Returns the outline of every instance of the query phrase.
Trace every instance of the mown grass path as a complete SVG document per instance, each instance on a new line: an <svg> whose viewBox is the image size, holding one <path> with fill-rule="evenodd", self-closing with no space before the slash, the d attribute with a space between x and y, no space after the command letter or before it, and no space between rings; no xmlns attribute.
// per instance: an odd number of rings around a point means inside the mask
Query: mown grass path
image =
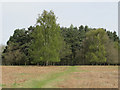
<svg viewBox="0 0 120 90"><path fill-rule="evenodd" d="M57 80L62 76L67 75L65 74L70 74L71 72L75 72L76 71L76 67L74 66L69 66L71 67L68 66L67 70L63 71L64 72L53 73L49 75L45 76L47 77L42 80L37 79L39 80L33 80L30 82L25 84L25 87L27 84L28 87L33 88L43 88L44 86Z"/></svg>

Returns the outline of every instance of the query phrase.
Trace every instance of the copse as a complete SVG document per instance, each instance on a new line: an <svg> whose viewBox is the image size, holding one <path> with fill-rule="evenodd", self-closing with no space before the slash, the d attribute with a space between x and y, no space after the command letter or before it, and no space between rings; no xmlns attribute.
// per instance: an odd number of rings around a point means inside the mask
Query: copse
<svg viewBox="0 0 120 90"><path fill-rule="evenodd" d="M101 64L120 64L118 61L118 56L120 49L120 40L117 35L115 31L114 32L106 31L106 29L100 28L98 29L94 28L90 28L86 25L87 26L80 25L79 27L73 26L71 23L70 27L60 27L60 25L55 21L57 21L57 17L55 15L53 11L47 12L49 11L44 10L43 13L38 16L35 26L31 26L27 29L17 29L15 30L13 35L11 36L10 37L5 48L2 53L2 64L7 65L76 65Z"/></svg>

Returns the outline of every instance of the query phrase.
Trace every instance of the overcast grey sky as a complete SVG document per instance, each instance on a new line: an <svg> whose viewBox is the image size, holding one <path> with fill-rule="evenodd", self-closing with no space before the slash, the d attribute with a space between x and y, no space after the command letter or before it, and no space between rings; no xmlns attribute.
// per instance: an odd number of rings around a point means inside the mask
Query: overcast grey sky
<svg viewBox="0 0 120 90"><path fill-rule="evenodd" d="M55 2L57 3L52 2L48 3L49 2L43 2L45 3L39 2L34 3L32 2L14 3L10 2L12 3L2 3L2 42L0 42L0 44L6 44L7 40L9 39L10 35L13 35L14 30L20 28L27 28L32 25L32 26L36 23L36 19L38 16L39 13L40 15L43 11L44 10L53 10L55 14L58 18L57 22L61 25L59 26L64 26L69 27L71 23L72 24L75 26L79 27L81 25L88 25L89 27L98 28L105 28L108 30L113 31L117 31L118 33L118 3L116 2L74 2L76 3L70 2Z"/></svg>

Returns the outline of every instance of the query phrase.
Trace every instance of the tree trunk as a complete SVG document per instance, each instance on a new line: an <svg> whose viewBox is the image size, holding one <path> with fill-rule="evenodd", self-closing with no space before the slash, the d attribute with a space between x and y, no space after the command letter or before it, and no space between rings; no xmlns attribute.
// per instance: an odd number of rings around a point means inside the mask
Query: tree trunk
<svg viewBox="0 0 120 90"><path fill-rule="evenodd" d="M25 61L25 65L26 67L26 63Z"/></svg>
<svg viewBox="0 0 120 90"><path fill-rule="evenodd" d="M39 63L37 63L37 66L39 66Z"/></svg>
<svg viewBox="0 0 120 90"><path fill-rule="evenodd" d="M46 61L46 66L48 66L48 61Z"/></svg>

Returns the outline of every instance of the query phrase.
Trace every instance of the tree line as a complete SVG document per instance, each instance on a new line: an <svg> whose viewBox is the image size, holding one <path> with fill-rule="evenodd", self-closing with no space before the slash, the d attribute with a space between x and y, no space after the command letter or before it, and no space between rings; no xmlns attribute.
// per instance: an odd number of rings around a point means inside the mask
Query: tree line
<svg viewBox="0 0 120 90"><path fill-rule="evenodd" d="M100 28L90 28L87 26L80 25L79 27L76 27L71 24L70 27L60 27L60 25L56 22L57 18L54 13L53 11L47 12L45 9L42 14L38 16L36 24L33 26L31 26L27 29L16 29L14 32L13 36L10 36L10 37L5 48L2 53L2 64L5 65L101 65L116 64L120 64L118 61L118 57L119 57L118 53L120 49L120 40L115 31L114 32L106 31L106 29Z"/></svg>

